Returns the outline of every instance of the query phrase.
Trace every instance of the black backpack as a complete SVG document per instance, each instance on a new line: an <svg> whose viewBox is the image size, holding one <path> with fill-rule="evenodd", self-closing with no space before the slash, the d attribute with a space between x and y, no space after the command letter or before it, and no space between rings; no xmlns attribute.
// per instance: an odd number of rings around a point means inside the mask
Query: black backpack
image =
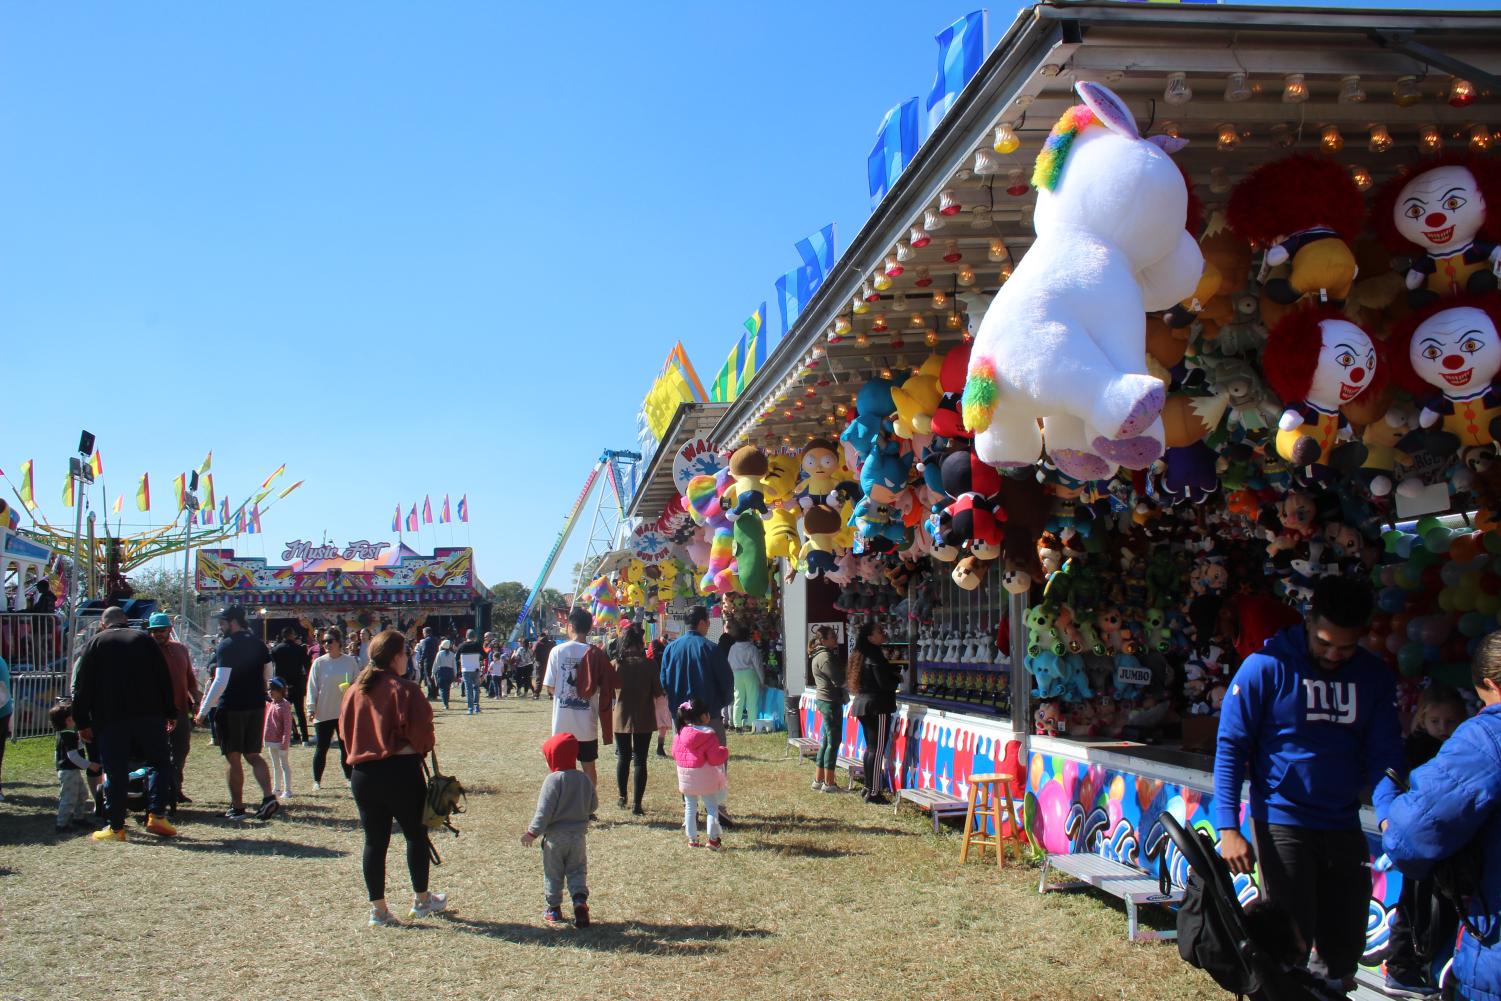
<svg viewBox="0 0 1501 1001"><path fill-rule="evenodd" d="M1261 989L1260 977L1242 960L1235 933L1227 924L1216 902L1210 898L1211 891L1197 869L1191 869L1176 919L1177 941L1180 957L1187 963L1203 970L1223 989L1237 995L1250 995ZM1225 888L1234 900L1233 885ZM1211 878L1219 879L1221 872L1211 872ZM1190 836L1203 837L1197 831Z"/></svg>

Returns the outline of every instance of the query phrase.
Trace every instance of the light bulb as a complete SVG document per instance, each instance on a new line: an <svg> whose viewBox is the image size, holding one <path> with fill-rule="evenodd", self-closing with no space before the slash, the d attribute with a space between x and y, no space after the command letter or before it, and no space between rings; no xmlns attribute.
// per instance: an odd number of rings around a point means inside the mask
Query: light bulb
<svg viewBox="0 0 1501 1001"><path fill-rule="evenodd" d="M879 292L883 292L890 289L892 285L892 281L890 277L882 272L872 277L872 284L875 290Z"/></svg>
<svg viewBox="0 0 1501 1001"><path fill-rule="evenodd" d="M1009 258L1009 252L1004 242L1000 237L990 239L987 255L988 260L995 263L1003 262Z"/></svg>
<svg viewBox="0 0 1501 1001"><path fill-rule="evenodd" d="M1028 202L1023 204L1019 214L1019 224L1026 230L1033 230L1034 226L1035 202Z"/></svg>
<svg viewBox="0 0 1501 1001"><path fill-rule="evenodd" d="M1240 137L1234 125L1229 123L1224 123L1218 127L1216 148L1221 151L1231 151L1237 148L1240 142Z"/></svg>
<svg viewBox="0 0 1501 1001"><path fill-rule="evenodd" d="M927 331L924 336L924 345L932 348L937 346L939 342L939 337L936 331Z"/></svg>
<svg viewBox="0 0 1501 1001"><path fill-rule="evenodd" d="M843 340L843 336L836 326L830 328L826 334L826 338L829 343L839 343Z"/></svg>
<svg viewBox="0 0 1501 1001"><path fill-rule="evenodd" d="M1276 123L1269 128L1269 135L1274 145L1280 149L1290 149L1294 144L1296 138L1290 126L1284 123Z"/></svg>
<svg viewBox="0 0 1501 1001"><path fill-rule="evenodd" d="M883 333L888 330L888 326L886 316L881 313L877 313L874 317L870 328L872 333Z"/></svg>
<svg viewBox="0 0 1501 1001"><path fill-rule="evenodd" d="M916 270L915 284L919 287L925 288L931 285L933 281L928 266L919 266Z"/></svg>
<svg viewBox="0 0 1501 1001"><path fill-rule="evenodd" d="M930 302L931 306L934 310L942 310L947 306L948 300L947 293L941 290L936 290L932 293Z"/></svg>
<svg viewBox="0 0 1501 1001"><path fill-rule="evenodd" d="M1355 104L1365 102L1367 95L1360 85L1360 77L1356 75L1348 75L1341 78L1338 102L1344 104Z"/></svg>
<svg viewBox="0 0 1501 1001"><path fill-rule="evenodd" d="M1320 143L1322 149L1329 153L1336 153L1342 150L1344 146L1344 140L1337 125L1329 124L1322 129Z"/></svg>
<svg viewBox="0 0 1501 1001"><path fill-rule="evenodd" d="M1448 97L1448 102L1451 107L1460 108L1466 107L1473 103L1476 97L1475 88L1470 81L1457 77L1452 80Z"/></svg>
<svg viewBox="0 0 1501 1001"><path fill-rule="evenodd" d="M852 301L851 310L854 315L862 315L868 313L871 307L869 301L862 297L857 295Z"/></svg>
<svg viewBox="0 0 1501 1001"><path fill-rule="evenodd" d="M1020 197L1028 193L1030 189L1024 172L1020 169L1012 169L1008 174L1007 194L1014 197Z"/></svg>
<svg viewBox="0 0 1501 1001"><path fill-rule="evenodd" d="M889 278L893 278L899 276L905 272L905 268L896 254L893 253L886 256L884 266L884 275Z"/></svg>
<svg viewBox="0 0 1501 1001"><path fill-rule="evenodd" d="M1215 194L1225 194L1230 190L1231 186L1226 168L1217 166L1210 169L1210 191Z"/></svg>
<svg viewBox="0 0 1501 1001"><path fill-rule="evenodd" d="M975 280L975 274L972 268L967 264L960 267L957 276L958 283L963 286L968 286L973 284Z"/></svg>
<svg viewBox="0 0 1501 1001"><path fill-rule="evenodd" d="M1393 89L1393 101L1397 107L1409 107L1421 102L1422 94L1417 82L1417 76L1407 75L1398 77Z"/></svg>
<svg viewBox="0 0 1501 1001"><path fill-rule="evenodd" d="M954 189L944 189L940 192L939 201L939 214L943 216L953 216L962 211L962 206L957 193Z"/></svg>
<svg viewBox="0 0 1501 1001"><path fill-rule="evenodd" d="M905 342L902 337L900 331L893 332L890 342L890 347L895 350L900 350L905 347ZM890 378L889 374L886 378Z"/></svg>
<svg viewBox="0 0 1501 1001"><path fill-rule="evenodd" d="M1285 76L1282 98L1283 103L1297 104L1306 102L1309 96L1309 92L1303 73L1293 73Z"/></svg>
<svg viewBox="0 0 1501 1001"><path fill-rule="evenodd" d="M936 232L944 228L946 221L944 217L936 209L929 209L925 210L922 228L929 232Z"/></svg>
<svg viewBox="0 0 1501 1001"><path fill-rule="evenodd" d="M920 313L915 312L911 315L908 326L915 330L925 328L927 322L924 316Z"/></svg>
<svg viewBox="0 0 1501 1001"><path fill-rule="evenodd" d="M945 242L944 251L942 258L946 263L955 263L962 259L962 253L959 247L958 241L954 239L950 239Z"/></svg>
<svg viewBox="0 0 1501 1001"><path fill-rule="evenodd" d="M841 337L850 333L852 324L850 319L843 315L837 315L834 320L834 332Z"/></svg>
<svg viewBox="0 0 1501 1001"><path fill-rule="evenodd" d="M955 331L961 329L963 322L961 314L954 312L949 312L945 318L945 325L946 329Z"/></svg>
<svg viewBox="0 0 1501 1001"><path fill-rule="evenodd" d="M1180 71L1168 74L1163 96L1165 103L1175 106L1179 106L1187 103L1191 100L1193 93L1186 79L1186 73Z"/></svg>
<svg viewBox="0 0 1501 1001"><path fill-rule="evenodd" d="M1010 124L1003 124L996 127L994 131L992 147L993 151L999 154L1006 155L1016 152L1020 145L1020 139Z"/></svg>
<svg viewBox="0 0 1501 1001"><path fill-rule="evenodd" d="M1419 148L1426 153L1435 153L1441 150L1443 146L1443 140L1439 129L1434 125L1429 124L1419 127Z"/></svg>
<svg viewBox="0 0 1501 1001"><path fill-rule="evenodd" d="M999 275L1000 281L1003 283L1007 281L1012 277L1013 269L1013 264L1008 260L1002 264Z"/></svg>
<svg viewBox="0 0 1501 1001"><path fill-rule="evenodd" d="M1247 100L1252 96L1252 92L1247 83L1247 74L1243 71L1233 71L1228 76L1223 98L1227 102L1235 103Z"/></svg>
<svg viewBox="0 0 1501 1001"><path fill-rule="evenodd" d="M981 230L985 230L991 228L992 222L990 210L987 206L979 205L973 207L970 214L971 218L970 225L972 229Z"/></svg>
<svg viewBox="0 0 1501 1001"><path fill-rule="evenodd" d="M1469 144L1470 149L1479 152L1488 151L1492 145L1492 135L1487 125L1475 125L1470 129Z"/></svg>
<svg viewBox="0 0 1501 1001"><path fill-rule="evenodd" d="M894 294L891 307L894 312L906 312L908 308L908 304L906 294L902 292L898 292Z"/></svg>
<svg viewBox="0 0 1501 1001"><path fill-rule="evenodd" d="M1003 162L999 156L989 149L981 148L975 152L974 169L974 174L978 176L989 176L1003 172Z"/></svg>
<svg viewBox="0 0 1501 1001"><path fill-rule="evenodd" d="M905 241L898 241L896 248L896 255L898 260L904 262L912 260L915 256L912 246Z"/></svg>
<svg viewBox="0 0 1501 1001"><path fill-rule="evenodd" d="M880 378L889 381L892 377L892 370L888 367L884 367L879 371Z"/></svg>
<svg viewBox="0 0 1501 1001"><path fill-rule="evenodd" d="M1373 178L1369 171L1363 166L1356 165L1351 168L1351 176L1357 188L1363 192L1369 190L1373 185Z"/></svg>
<svg viewBox="0 0 1501 1001"><path fill-rule="evenodd" d="M912 248L921 248L926 246L930 243L932 238L922 226L912 226L909 235L909 242Z"/></svg>
<svg viewBox="0 0 1501 1001"><path fill-rule="evenodd" d="M1393 149L1394 141L1387 127L1382 124L1371 125L1368 149L1374 153L1383 153Z"/></svg>
<svg viewBox="0 0 1501 1001"><path fill-rule="evenodd" d="M1173 138L1181 138L1180 125L1175 121L1164 121L1159 127L1160 133Z"/></svg>
<svg viewBox="0 0 1501 1001"><path fill-rule="evenodd" d="M865 348L869 346L871 342L869 336L866 332L862 331L856 335L855 341L858 347Z"/></svg>

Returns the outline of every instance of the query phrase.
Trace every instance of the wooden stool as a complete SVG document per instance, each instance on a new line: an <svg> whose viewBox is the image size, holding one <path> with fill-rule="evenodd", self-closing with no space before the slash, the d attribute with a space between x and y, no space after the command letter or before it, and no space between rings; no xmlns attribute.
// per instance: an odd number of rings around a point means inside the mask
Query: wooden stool
<svg viewBox="0 0 1501 1001"><path fill-rule="evenodd" d="M982 860L985 848L995 848L998 866L1005 867L1006 844L1013 843L1017 846L1018 859L1022 858L1027 839L1020 817L1016 815L1014 789L1020 775L1019 742L1009 742L1002 765L1005 770L995 773L971 775L968 780L968 800L963 838L961 844L960 863L966 862L971 844L979 848ZM985 832L987 818L995 830L993 836Z"/></svg>

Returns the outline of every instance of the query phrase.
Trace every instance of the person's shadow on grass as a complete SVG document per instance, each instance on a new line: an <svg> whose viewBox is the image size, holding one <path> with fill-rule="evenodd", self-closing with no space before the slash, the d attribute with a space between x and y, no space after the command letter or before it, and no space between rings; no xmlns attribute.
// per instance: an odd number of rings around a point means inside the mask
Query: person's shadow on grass
<svg viewBox="0 0 1501 1001"><path fill-rule="evenodd" d="M606 952L624 952L644 954L659 954L665 951L681 954L699 955L723 951L726 943L738 939L770 937L771 931L720 924L694 925L659 924L639 921L614 922L597 920L587 929L556 928L533 924L473 919L449 912L443 915L445 923L462 932L522 944L550 945Z"/></svg>

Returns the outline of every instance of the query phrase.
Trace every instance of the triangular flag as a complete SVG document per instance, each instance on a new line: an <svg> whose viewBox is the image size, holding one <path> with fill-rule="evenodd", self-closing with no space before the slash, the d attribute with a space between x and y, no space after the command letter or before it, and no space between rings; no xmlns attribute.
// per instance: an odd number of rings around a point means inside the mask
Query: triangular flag
<svg viewBox="0 0 1501 1001"><path fill-rule="evenodd" d="M272 483L285 472L287 464L283 463L262 483L263 488L269 488Z"/></svg>
<svg viewBox="0 0 1501 1001"><path fill-rule="evenodd" d="M303 484L306 481L299 480L284 490L278 495L278 499L285 498Z"/></svg>
<svg viewBox="0 0 1501 1001"><path fill-rule="evenodd" d="M113 505L113 512L117 514L121 513L123 509L123 495L118 495Z"/></svg>
<svg viewBox="0 0 1501 1001"><path fill-rule="evenodd" d="M253 503L257 504L268 496L272 492L270 488L261 490L254 498Z"/></svg>
<svg viewBox="0 0 1501 1001"><path fill-rule="evenodd" d="M406 520L406 530L409 532L418 532L419 530L417 507L414 503Z"/></svg>
<svg viewBox="0 0 1501 1001"><path fill-rule="evenodd" d="M149 474L143 473L139 481L136 496L136 501L139 512L148 512L150 509L150 499Z"/></svg>
<svg viewBox="0 0 1501 1001"><path fill-rule="evenodd" d="M399 533L401 530L401 513L399 502L396 506L392 523L391 530Z"/></svg>
<svg viewBox="0 0 1501 1001"><path fill-rule="evenodd" d="M202 506L207 509L212 510L216 504L213 482L213 478L211 473L203 475L203 482L205 494Z"/></svg>
<svg viewBox="0 0 1501 1001"><path fill-rule="evenodd" d="M212 454L211 449L206 455L198 471L202 475L206 474L211 470Z"/></svg>
<svg viewBox="0 0 1501 1001"><path fill-rule="evenodd" d="M433 524L432 508L430 501L430 496L426 496L424 500L423 511L423 522L426 524Z"/></svg>
<svg viewBox="0 0 1501 1001"><path fill-rule="evenodd" d="M444 495L443 502L439 517L439 523L444 524L451 522L450 506L448 495Z"/></svg>
<svg viewBox="0 0 1501 1001"><path fill-rule="evenodd" d="M467 523L469 520L469 512L467 502L467 495L463 495L460 500L457 508L459 521Z"/></svg>
<svg viewBox="0 0 1501 1001"><path fill-rule="evenodd" d="M186 503L185 497L187 491L186 478L186 474L180 474L174 480L174 490L176 502L176 509L179 514L184 510Z"/></svg>
<svg viewBox="0 0 1501 1001"><path fill-rule="evenodd" d="M66 475L65 484L62 497L64 506L72 508L74 505L74 478L71 472Z"/></svg>
<svg viewBox="0 0 1501 1001"><path fill-rule="evenodd" d="M29 510L34 510L36 506L34 498L33 483L33 470L34 460L27 460L22 463L21 470L21 484L19 492L22 503Z"/></svg>
<svg viewBox="0 0 1501 1001"><path fill-rule="evenodd" d="M97 449L90 458L90 466L96 479L103 475L104 469L102 462L102 454Z"/></svg>
<svg viewBox="0 0 1501 1001"><path fill-rule="evenodd" d="M249 525L249 532L256 535L262 531L259 508L258 510L258 504L254 504L251 509Z"/></svg>
<svg viewBox="0 0 1501 1001"><path fill-rule="evenodd" d="M227 496L221 503L220 522L222 525L229 526L230 518L228 499Z"/></svg>

